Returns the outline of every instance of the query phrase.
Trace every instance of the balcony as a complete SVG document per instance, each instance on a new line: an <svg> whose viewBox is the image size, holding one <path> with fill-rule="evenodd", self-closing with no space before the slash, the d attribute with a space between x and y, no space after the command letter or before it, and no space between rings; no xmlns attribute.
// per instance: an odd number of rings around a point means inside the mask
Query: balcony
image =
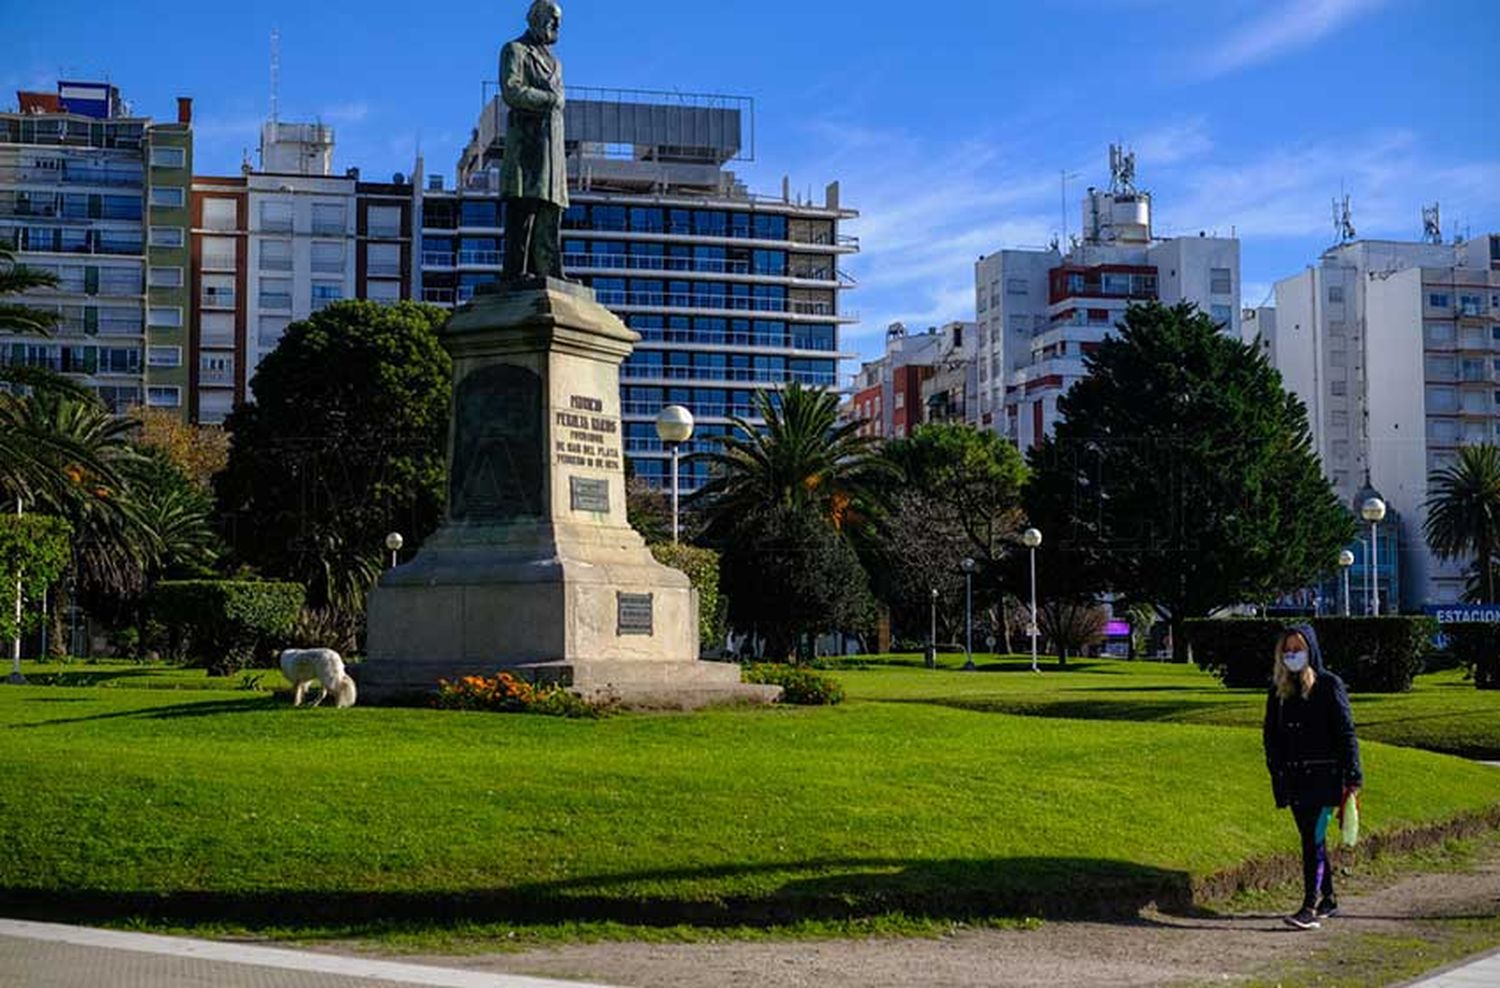
<svg viewBox="0 0 1500 988"><path fill-rule="evenodd" d="M791 335L773 335L761 333L725 331L720 332L695 329L668 329L649 327L635 330L641 335L643 342L655 343L797 350L834 353L836 348L833 340L798 339Z"/></svg>
<svg viewBox="0 0 1500 988"><path fill-rule="evenodd" d="M835 318L841 321L857 321L857 316L852 313L838 314L834 303L770 299L736 296L702 296L690 294L619 291L596 291L598 302L606 307L679 310L692 309L716 312L755 313Z"/></svg>
<svg viewBox="0 0 1500 988"><path fill-rule="evenodd" d="M634 454L639 453L670 453L673 448L659 439L642 437L628 437L625 441L625 452ZM698 439L679 444L677 448L681 455L722 451L721 443L706 439Z"/></svg>
<svg viewBox="0 0 1500 988"><path fill-rule="evenodd" d="M458 267L498 267L501 263L501 253L497 251L460 251L458 255Z"/></svg>
<svg viewBox="0 0 1500 988"><path fill-rule="evenodd" d="M424 288L422 301L437 304L454 304L456 296L456 289L448 288Z"/></svg>
<svg viewBox="0 0 1500 988"><path fill-rule="evenodd" d="M198 380L200 385L215 386L231 386L235 384L233 369L200 369Z"/></svg>
<svg viewBox="0 0 1500 988"><path fill-rule="evenodd" d="M421 262L424 267L451 268L455 266L455 255L450 252L423 252Z"/></svg>
<svg viewBox="0 0 1500 988"><path fill-rule="evenodd" d="M236 292L231 288L226 289L204 289L200 296L200 304L205 308L230 309L235 308Z"/></svg>
<svg viewBox="0 0 1500 988"><path fill-rule="evenodd" d="M656 366L631 365L628 361L621 369L621 379L642 380L702 381L716 382L725 381L748 383L783 384L795 381L811 386L832 387L836 382L836 373L827 373L756 368Z"/></svg>
<svg viewBox="0 0 1500 988"><path fill-rule="evenodd" d="M201 269L211 271L235 271L237 262L235 253L203 253L201 261Z"/></svg>

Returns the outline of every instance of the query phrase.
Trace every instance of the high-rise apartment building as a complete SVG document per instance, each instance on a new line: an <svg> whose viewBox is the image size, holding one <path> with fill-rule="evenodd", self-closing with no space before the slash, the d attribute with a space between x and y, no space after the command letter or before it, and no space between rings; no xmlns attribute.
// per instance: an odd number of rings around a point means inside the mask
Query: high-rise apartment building
<svg viewBox="0 0 1500 988"><path fill-rule="evenodd" d="M863 363L852 384L852 394L843 411L847 419L860 421L859 435L891 439L909 436L916 427L928 421L973 421L977 411L977 349L974 323L954 322L912 335L902 323L891 324L886 333L885 353L878 359Z"/></svg>
<svg viewBox="0 0 1500 988"><path fill-rule="evenodd" d="M1089 188L1083 203L1083 233L1064 257L1057 247L1043 250L1004 250L980 259L976 265L976 314L979 325L980 419L1025 450L1051 432L1058 417L1057 400L1085 375L1084 356L1099 345L1133 303L1155 300L1168 304L1191 301L1221 324L1225 332L1239 337L1240 301L1239 240L1205 235L1160 239L1153 234L1151 194L1134 188L1135 156L1111 148L1112 180L1109 190Z"/></svg>
<svg viewBox="0 0 1500 988"><path fill-rule="evenodd" d="M28 293L23 303L56 311L62 318L52 336L0 340L0 361L49 368L77 378L117 412L140 404L185 411L189 382L186 361L192 304L188 286L189 187L192 164L191 99L179 98L176 120L161 123L132 114L112 84L62 81L53 92L19 92L17 111L0 113L0 236L16 249L18 262L57 275L59 287Z"/></svg>
<svg viewBox="0 0 1500 988"><path fill-rule="evenodd" d="M1367 494L1379 492L1394 513L1381 532L1382 551L1377 570L1383 610L1456 602L1464 593L1465 564L1439 562L1423 538L1429 473L1454 463L1460 446L1500 441L1500 235L1488 235L1457 243L1359 240L1332 247L1307 271L1276 283L1275 319L1260 326L1258 337L1287 384L1307 405L1316 448L1336 492L1356 511ZM1367 578L1362 552L1357 550L1356 589ZM1399 547L1399 556L1386 556L1386 547Z"/></svg>
<svg viewBox="0 0 1500 988"><path fill-rule="evenodd" d="M755 421L752 398L757 391L783 389L792 380L827 389L836 386L840 326L854 319L840 308L840 293L852 283L839 269L840 260L858 246L839 226L858 214L840 204L837 184L830 185L821 204L795 199L785 183L779 197L751 194L729 167L744 156L750 103L740 99L679 94L597 93L574 88L566 109L571 207L563 218L564 269L569 278L592 286L600 300L643 337L621 372L626 452L638 477L660 484L669 470L669 455L655 435L654 417L667 404L689 407L698 421L695 449L709 449L708 439L729 432L731 415ZM435 174L420 197L420 299L445 305L460 304L500 275L505 217L497 186L506 130L504 107L498 99L487 105L458 166L457 188L449 191ZM682 485L691 490L706 478L704 464L683 463Z"/></svg>
<svg viewBox="0 0 1500 988"><path fill-rule="evenodd" d="M354 298L389 302L411 297L413 189L401 175L387 183L361 182L357 168L336 176L333 171L334 133L328 126L268 121L262 129L260 170L249 168L233 178L197 177L193 183L193 289L198 305L193 330L193 418L203 423L221 423L235 403L244 401L254 369L277 345L289 325L336 300Z"/></svg>

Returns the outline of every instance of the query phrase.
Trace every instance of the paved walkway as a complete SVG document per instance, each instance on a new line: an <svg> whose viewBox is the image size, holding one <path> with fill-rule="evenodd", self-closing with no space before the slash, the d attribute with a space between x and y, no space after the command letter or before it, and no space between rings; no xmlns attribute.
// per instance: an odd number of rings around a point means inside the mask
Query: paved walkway
<svg viewBox="0 0 1500 988"><path fill-rule="evenodd" d="M1495 988L1500 985L1500 951L1478 960L1470 962L1411 984L1408 988Z"/></svg>
<svg viewBox="0 0 1500 988"><path fill-rule="evenodd" d="M340 957L282 949L0 919L0 988L239 988L461 988L599 988L603 986L373 960Z"/></svg>

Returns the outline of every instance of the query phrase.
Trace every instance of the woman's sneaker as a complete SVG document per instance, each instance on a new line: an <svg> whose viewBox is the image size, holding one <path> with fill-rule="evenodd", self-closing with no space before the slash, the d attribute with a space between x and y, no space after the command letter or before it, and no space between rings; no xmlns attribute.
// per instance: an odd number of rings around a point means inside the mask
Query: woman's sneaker
<svg viewBox="0 0 1500 988"><path fill-rule="evenodd" d="M1283 920L1287 925L1300 930L1315 930L1320 929L1320 923L1317 915L1313 909L1304 908L1292 915L1287 917Z"/></svg>
<svg viewBox="0 0 1500 988"><path fill-rule="evenodd" d="M1315 917L1321 920L1338 916L1340 911L1336 900L1331 896L1324 896L1317 905L1314 911Z"/></svg>

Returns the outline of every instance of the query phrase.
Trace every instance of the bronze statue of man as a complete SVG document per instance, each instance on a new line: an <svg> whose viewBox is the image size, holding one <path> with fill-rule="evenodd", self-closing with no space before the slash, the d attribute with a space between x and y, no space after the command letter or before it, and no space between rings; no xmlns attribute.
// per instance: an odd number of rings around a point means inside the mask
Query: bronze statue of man
<svg viewBox="0 0 1500 988"><path fill-rule="evenodd" d="M545 277L562 278L560 231L562 212L569 206L564 133L564 88L561 64L551 49L558 39L563 10L554 0L533 0L527 16L528 32L503 46L500 62L501 97L509 108L501 180L501 195L506 207L503 281L513 281Z"/></svg>

